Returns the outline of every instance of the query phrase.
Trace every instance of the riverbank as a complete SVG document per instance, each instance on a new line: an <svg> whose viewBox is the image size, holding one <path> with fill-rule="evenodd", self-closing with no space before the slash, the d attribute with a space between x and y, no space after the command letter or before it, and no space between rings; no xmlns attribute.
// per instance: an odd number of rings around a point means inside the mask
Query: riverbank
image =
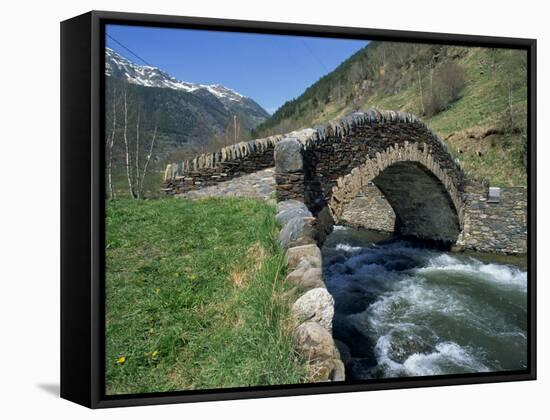
<svg viewBox="0 0 550 420"><path fill-rule="evenodd" d="M451 253L420 246L411 242L391 239L391 235L337 226L334 233L328 237L323 248L323 266L327 287L334 299L335 305L333 333L346 367L346 378L360 380L388 377L436 375L525 369L527 361L527 274L521 258L510 256L467 253Z"/></svg>
<svg viewBox="0 0 550 420"><path fill-rule="evenodd" d="M181 199L140 200L118 199L107 203L106 232L106 390L108 395L119 394L301 383L305 381L307 373L302 360L295 350L291 335L289 286L284 283L285 267L284 256L277 243L277 228L274 206L259 200L236 198L193 200Z"/></svg>

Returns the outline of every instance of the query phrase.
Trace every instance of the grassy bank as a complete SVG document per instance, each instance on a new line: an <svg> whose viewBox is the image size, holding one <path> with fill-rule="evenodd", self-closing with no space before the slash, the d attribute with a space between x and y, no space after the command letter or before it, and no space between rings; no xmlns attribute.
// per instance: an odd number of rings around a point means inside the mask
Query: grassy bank
<svg viewBox="0 0 550 420"><path fill-rule="evenodd" d="M118 199L107 204L106 271L106 394L136 393L294 383L303 382L306 368L294 350L289 331L289 298L284 282L284 260L275 240L277 229L273 207L265 203L246 199L211 199L200 201L172 199L141 201Z"/></svg>

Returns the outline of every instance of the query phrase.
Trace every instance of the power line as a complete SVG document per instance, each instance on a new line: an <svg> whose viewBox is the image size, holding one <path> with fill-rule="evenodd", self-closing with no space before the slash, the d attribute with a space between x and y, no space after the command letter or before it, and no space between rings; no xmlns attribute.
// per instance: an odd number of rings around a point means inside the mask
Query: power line
<svg viewBox="0 0 550 420"><path fill-rule="evenodd" d="M325 71L327 73L329 72L328 69L318 56L317 56L307 43L302 38L302 43L306 48L310 54L321 66Z"/></svg>
<svg viewBox="0 0 550 420"><path fill-rule="evenodd" d="M106 34L107 37L123 48L136 57L140 60L147 65L151 67L155 67L142 58L137 54L127 47L110 35L108 34Z"/></svg>

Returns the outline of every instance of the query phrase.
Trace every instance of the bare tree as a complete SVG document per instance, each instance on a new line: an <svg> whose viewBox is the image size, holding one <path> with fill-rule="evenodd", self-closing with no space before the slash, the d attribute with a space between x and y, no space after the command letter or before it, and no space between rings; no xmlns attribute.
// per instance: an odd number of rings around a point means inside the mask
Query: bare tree
<svg viewBox="0 0 550 420"><path fill-rule="evenodd" d="M421 74L419 69L418 72L418 76L420 95L420 99L422 111L423 116L425 113L424 98L422 86L422 79Z"/></svg>
<svg viewBox="0 0 550 420"><path fill-rule="evenodd" d="M140 197L143 196L143 189L144 181L147 171L148 166L153 152L158 128L156 124L155 126L152 138L150 145L149 152L146 157L146 159L142 173L141 179L139 183L139 187L138 190Z"/></svg>
<svg viewBox="0 0 550 420"><path fill-rule="evenodd" d="M107 161L107 175L108 181L109 195L111 199L116 198L116 194L113 185L112 177L113 161L113 151L115 143L116 138L117 122L117 109L116 105L117 101L117 91L115 86L112 95L112 110L111 117L112 125L110 135L108 136L107 145L108 160Z"/></svg>
<svg viewBox="0 0 550 420"><path fill-rule="evenodd" d="M510 120L510 124L513 128L514 126L514 122L513 103L513 99L512 80L508 78L508 111Z"/></svg>
<svg viewBox="0 0 550 420"><path fill-rule="evenodd" d="M125 86L123 99L124 107L124 119L123 136L125 147L125 161L127 180L129 188L130 195L136 199L136 194L134 190L133 177L133 171L131 165L130 149L129 145L128 134L128 90Z"/></svg>
<svg viewBox="0 0 550 420"><path fill-rule="evenodd" d="M154 154L159 132L158 125L159 117L158 113L149 111L140 99L140 95L128 83L117 81L109 81L107 86L106 129L105 137L106 181L106 188L111 199L120 194L120 185L117 194L116 181L118 176L126 177L127 190L130 196L135 199L143 198L148 173L154 165Z"/></svg>
<svg viewBox="0 0 550 420"><path fill-rule="evenodd" d="M135 160L135 179L138 180L140 179L139 168L140 146L140 125L141 109L138 103L137 107L138 109L137 113L136 130L136 143ZM139 188L137 188L136 192L139 196ZM136 185L136 188L140 186Z"/></svg>

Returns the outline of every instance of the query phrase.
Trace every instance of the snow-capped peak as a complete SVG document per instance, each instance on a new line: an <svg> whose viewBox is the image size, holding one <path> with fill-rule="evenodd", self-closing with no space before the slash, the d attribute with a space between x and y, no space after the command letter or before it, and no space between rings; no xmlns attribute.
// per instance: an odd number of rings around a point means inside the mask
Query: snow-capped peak
<svg viewBox="0 0 550 420"><path fill-rule="evenodd" d="M205 84L191 83L179 80L171 76L167 73L155 67L135 64L110 48L106 48L105 57L105 71L106 75L125 79L130 83L150 87L168 88L193 92L204 89L221 100L240 101L247 97L231 89L218 84L209 85Z"/></svg>

